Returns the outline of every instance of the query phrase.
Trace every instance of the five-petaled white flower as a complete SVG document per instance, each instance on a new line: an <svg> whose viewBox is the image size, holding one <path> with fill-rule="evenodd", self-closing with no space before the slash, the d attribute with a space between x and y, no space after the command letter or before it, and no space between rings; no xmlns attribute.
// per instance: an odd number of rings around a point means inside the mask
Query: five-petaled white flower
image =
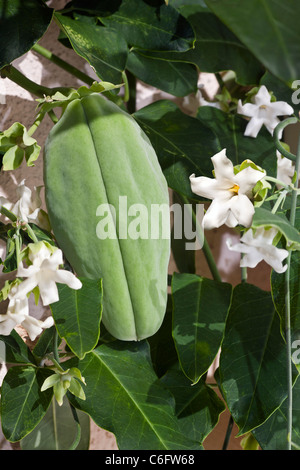
<svg viewBox="0 0 300 470"><path fill-rule="evenodd" d="M263 178L266 174L263 170L258 170L249 165L235 174L233 164L226 156L226 149L224 149L211 158L214 168L215 179L202 176L196 178L194 173L190 176L191 188L194 193L202 197L213 200L204 216L202 223L204 228L208 229L217 228L224 224L230 227L234 227L239 224L250 228L254 212L254 208L250 199L252 198L252 191L257 182Z"/></svg>
<svg viewBox="0 0 300 470"><path fill-rule="evenodd" d="M46 306L59 300L58 290L56 284L57 282L65 284L74 289L80 289L83 285L77 277L72 273L58 267L63 264L63 258L62 251L57 248L48 246L43 242L39 242L37 243L28 245L29 252L28 257L32 264L28 268L24 268L22 263L20 263L17 272L18 277L28 278L18 285L18 295L21 297L29 293L37 286L38 286L43 305Z"/></svg>
<svg viewBox="0 0 300 470"><path fill-rule="evenodd" d="M29 316L28 297L24 296L21 297L17 287L13 287L8 295L9 301L8 308L6 314L0 314L0 334L5 335L9 335L14 328L18 325L21 325L27 332L31 340L34 341L38 335L40 335L44 328L50 328L54 323L52 315L44 321L39 320L33 317Z"/></svg>
<svg viewBox="0 0 300 470"><path fill-rule="evenodd" d="M287 266L282 264L283 260L287 258L288 254L287 250L278 248L272 244L278 232L275 228L266 229L262 226L254 231L253 229L247 230L241 238L239 243L232 246L230 238L226 241L227 245L230 250L245 254L240 261L240 267L246 267L253 268L257 266L257 264L263 260L273 268L278 273L286 272Z"/></svg>
<svg viewBox="0 0 300 470"><path fill-rule="evenodd" d="M247 103L243 105L239 99L237 111L238 113L251 118L245 129L244 135L256 138L262 126L265 125L268 130L272 135L275 128L280 121L277 116L284 116L293 114L294 112L293 108L287 103L283 101L271 102L271 97L266 87L264 85L260 87L258 92L254 97L254 103ZM279 139L282 136L280 132Z"/></svg>

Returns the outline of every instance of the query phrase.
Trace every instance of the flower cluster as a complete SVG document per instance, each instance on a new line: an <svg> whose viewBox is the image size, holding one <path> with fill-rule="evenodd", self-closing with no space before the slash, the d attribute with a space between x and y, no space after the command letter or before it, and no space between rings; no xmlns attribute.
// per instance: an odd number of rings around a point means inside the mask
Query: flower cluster
<svg viewBox="0 0 300 470"><path fill-rule="evenodd" d="M224 224L230 227L242 226L244 232L238 244L232 245L230 240L226 241L229 249L244 254L241 258L240 266L253 268L262 260L268 263L276 272L281 273L288 268L282 264L288 255L287 250L276 248L275 243L278 239L278 229L267 227L261 227L255 230L251 228L255 209L255 195L260 191L256 189L259 182L266 190L269 186L265 180L266 172L249 160L244 161L241 165L233 166L232 162L226 155L225 148L211 158L214 168L213 172L215 179L202 176L196 177L194 173L190 177L191 191L199 196L212 200L210 205L203 218L202 224L204 229L210 229L219 227ZM281 101L277 102L271 102L271 97L266 87L262 86L254 97L254 102L243 105L239 99L237 112L250 118L243 135L255 138L264 124L272 135L279 121L278 116L289 115L294 112L293 108L287 103ZM293 164L277 152L277 178L285 183L290 184L294 173Z"/></svg>
<svg viewBox="0 0 300 470"><path fill-rule="evenodd" d="M16 326L20 325L28 332L29 338L33 341L42 332L44 328L49 328L54 324L52 316L48 317L44 322L29 315L29 297L32 292L38 293L44 307L60 300L56 283L63 283L74 289L80 289L82 286L81 281L72 273L60 268L63 264L63 255L61 250L45 241L37 241L34 243L29 243L19 254L20 261L17 268L16 275L16 279L10 285L7 295L9 302L6 314L0 314L0 334L5 335L9 335ZM17 191L19 198L15 204L2 197L0 202L2 206L11 211L17 218L20 223L38 223L40 227L49 228L47 214L41 210L41 200L39 196L40 188L35 188L33 192L26 186L23 180L18 187ZM23 261L26 260L27 267L24 267Z"/></svg>

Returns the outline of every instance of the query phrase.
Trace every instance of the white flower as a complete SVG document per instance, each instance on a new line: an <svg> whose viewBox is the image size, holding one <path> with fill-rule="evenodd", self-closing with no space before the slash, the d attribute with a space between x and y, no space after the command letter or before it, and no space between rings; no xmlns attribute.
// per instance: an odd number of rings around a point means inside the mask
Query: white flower
<svg viewBox="0 0 300 470"><path fill-rule="evenodd" d="M295 170L295 168L293 162L289 159L281 155L280 152L276 151L277 159L277 179L288 185L292 182L292 178L294 174ZM281 186L277 184L277 186L280 190Z"/></svg>
<svg viewBox="0 0 300 470"><path fill-rule="evenodd" d="M49 230L49 222L46 214L41 208L42 202L40 196L40 192L42 187L34 187L33 191L25 185L25 180L22 180L18 186L16 191L19 198L17 202L10 209L17 217L21 219L26 223L34 223L40 227Z"/></svg>
<svg viewBox="0 0 300 470"><path fill-rule="evenodd" d="M282 261L288 257L288 250L278 248L273 245L273 241L278 232L275 228L265 229L261 227L254 231L252 229L248 230L241 238L239 244L232 245L230 239L226 241L227 245L230 250L245 254L241 259L240 266L243 267L255 268L257 264L263 260L273 268L278 273L282 273L286 271L287 265L283 266Z"/></svg>
<svg viewBox="0 0 300 470"><path fill-rule="evenodd" d="M287 103L283 101L271 102L271 97L266 87L264 85L260 87L258 92L254 97L254 103L247 103L243 105L239 99L237 111L238 113L251 118L245 129L244 135L256 138L262 126L265 125L268 130L272 135L275 128L280 121L277 116L282 116L294 114L293 108ZM279 138L281 138L280 134Z"/></svg>
<svg viewBox="0 0 300 470"><path fill-rule="evenodd" d="M50 225L48 217L45 211L42 210L41 207L42 202L40 197L40 193L42 186L38 187L34 187L33 191L25 185L25 180L22 180L19 184L16 189L18 200L14 203L7 200L6 198L0 197L0 204L10 211L20 219L26 223L33 223L37 225L43 229L50 231Z"/></svg>
<svg viewBox="0 0 300 470"><path fill-rule="evenodd" d="M8 295L9 301L7 312L8 313L0 315L0 334L5 335L9 335L14 328L18 325L21 325L27 332L31 340L34 341L39 334L44 330L42 329L51 327L54 323L52 316L49 317L44 321L39 320L30 316L29 315L28 299L27 296L20 296L20 292L18 291L18 287L14 287Z"/></svg>
<svg viewBox="0 0 300 470"><path fill-rule="evenodd" d="M62 250L47 246L44 242L40 242L28 245L29 251L29 259L32 263L28 268L24 268L22 263L18 266L17 276L28 278L18 286L18 292L21 297L29 293L37 286L39 287L40 294L44 307L59 300L58 290L55 282L67 284L71 289L80 289L82 284L73 273L58 268L63 264Z"/></svg>
<svg viewBox="0 0 300 470"><path fill-rule="evenodd" d="M28 303L28 299L26 296L20 297L16 296L16 287L11 290L12 291L8 294L8 298L10 299L6 315L1 313L0 318L0 334L5 335L9 335L16 325L22 324L29 312Z"/></svg>
<svg viewBox="0 0 300 470"><path fill-rule="evenodd" d="M214 167L215 179L202 176L197 178L193 173L190 177L191 188L194 193L205 198L213 200L204 216L202 224L204 228L211 229L225 224L230 227L240 224L248 228L251 224L254 213L254 207L250 200L252 196L252 190L258 181L264 177L266 173L248 166L235 174L233 164L226 156L226 148L211 158Z"/></svg>

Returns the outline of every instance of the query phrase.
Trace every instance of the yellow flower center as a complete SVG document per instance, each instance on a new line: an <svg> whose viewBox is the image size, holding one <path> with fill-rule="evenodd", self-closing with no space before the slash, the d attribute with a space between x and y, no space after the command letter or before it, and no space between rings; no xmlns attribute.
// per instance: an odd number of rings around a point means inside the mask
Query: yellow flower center
<svg viewBox="0 0 300 470"><path fill-rule="evenodd" d="M265 109L268 107L265 105L260 105L259 108L261 109Z"/></svg>
<svg viewBox="0 0 300 470"><path fill-rule="evenodd" d="M229 191L234 192L232 193L238 194L239 188L240 188L239 185L235 184L234 186L229 189Z"/></svg>

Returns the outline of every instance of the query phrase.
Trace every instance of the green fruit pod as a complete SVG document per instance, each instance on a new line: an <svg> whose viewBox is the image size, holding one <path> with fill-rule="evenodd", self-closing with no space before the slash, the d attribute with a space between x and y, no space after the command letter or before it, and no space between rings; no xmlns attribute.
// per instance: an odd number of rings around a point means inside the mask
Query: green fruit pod
<svg viewBox="0 0 300 470"><path fill-rule="evenodd" d="M169 200L168 186L151 143L146 135L130 115L97 93L70 102L62 116L50 132L45 145L44 158L44 176L46 203L49 217L55 237L66 258L78 276L103 280L103 325L117 339L128 341L144 339L154 334L160 327L166 311L168 266L170 253Z"/></svg>

